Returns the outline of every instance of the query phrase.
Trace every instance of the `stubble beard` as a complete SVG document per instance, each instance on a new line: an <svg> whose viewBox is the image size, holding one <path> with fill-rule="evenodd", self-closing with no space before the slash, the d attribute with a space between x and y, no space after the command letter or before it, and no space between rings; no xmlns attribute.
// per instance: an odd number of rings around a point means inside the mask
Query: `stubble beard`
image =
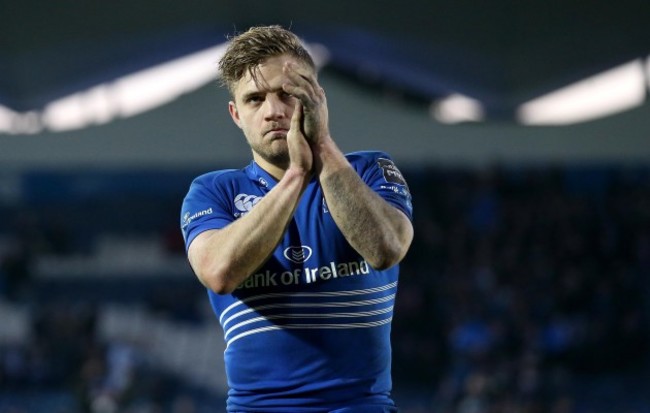
<svg viewBox="0 0 650 413"><path fill-rule="evenodd" d="M251 147L252 151L268 163L283 169L287 169L289 165L290 160L287 146L285 140L285 145L279 148L273 148L275 143L272 141L270 145L256 144L249 142Z"/></svg>

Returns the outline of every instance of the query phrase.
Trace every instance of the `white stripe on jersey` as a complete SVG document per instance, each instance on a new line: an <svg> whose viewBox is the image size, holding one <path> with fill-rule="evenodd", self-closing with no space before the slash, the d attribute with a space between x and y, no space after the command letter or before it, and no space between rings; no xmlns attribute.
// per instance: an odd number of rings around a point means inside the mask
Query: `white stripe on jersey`
<svg viewBox="0 0 650 413"><path fill-rule="evenodd" d="M393 306L391 306L386 308L378 310L359 312L332 313L286 314L282 314L266 316L262 316L246 320L234 325L224 332L224 336L227 340L231 332L236 329L245 325L261 321L276 319L289 319L312 318L342 318L365 317L389 313L393 311Z"/></svg>
<svg viewBox="0 0 650 413"><path fill-rule="evenodd" d="M247 331L235 336L226 343L226 348L235 341L246 336L268 331L284 329L343 329L366 328L374 327L384 325L389 323L392 321L392 317L382 320L363 323L330 324L289 324L281 326L274 325L272 326L263 327Z"/></svg>
<svg viewBox="0 0 650 413"><path fill-rule="evenodd" d="M377 296L378 293L385 293L397 287L397 282L393 282L383 286L364 289L343 291L282 293L270 293L251 296L233 303L224 309L219 319L224 330L224 337L227 346L239 339L253 334L284 329L335 329L368 328L387 324L392 320L393 304L396 295L394 291L390 294L383 296ZM306 298L321 299L307 302L279 302L257 305L249 305L253 302L261 300L276 298ZM301 320L301 322L286 324L275 324L250 328L259 323L269 322L272 320ZM293 309L299 312L272 314L259 314L266 310ZM373 321L344 322L336 319L356 318L369 320L373 317ZM364 306L380 306L363 311L353 311L355 307L359 309ZM327 309L349 308L351 311L335 312ZM341 301L334 300L341 297L361 299ZM333 320L328 323L313 323L317 320ZM307 311L318 308L325 310L317 313ZM233 313L238 306L245 306L241 310ZM236 319L238 322L230 326ZM254 317L246 318L247 314ZM237 329L241 331L236 334Z"/></svg>
<svg viewBox="0 0 650 413"><path fill-rule="evenodd" d="M395 282L379 287L357 290L322 292L309 292L287 293L273 293L251 296L244 299L236 301L223 310L218 320L223 324L223 319L226 313L227 313L233 308L248 302L266 298L285 297L331 297L344 296L369 294L388 290L397 286L397 280Z"/></svg>
<svg viewBox="0 0 650 413"><path fill-rule="evenodd" d="M256 307L252 307L234 314L223 322L222 326L225 330L225 326L233 319L252 312L259 310L282 308L327 308L350 307L354 307L384 303L389 302L395 298L395 294L391 294L384 297L372 299L364 300L340 302L316 302L294 303L270 304Z"/></svg>

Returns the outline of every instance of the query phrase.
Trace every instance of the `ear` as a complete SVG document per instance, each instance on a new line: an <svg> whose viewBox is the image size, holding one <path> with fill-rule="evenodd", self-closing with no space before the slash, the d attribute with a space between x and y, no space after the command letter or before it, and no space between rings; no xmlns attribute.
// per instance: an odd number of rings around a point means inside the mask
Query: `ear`
<svg viewBox="0 0 650 413"><path fill-rule="evenodd" d="M230 114L232 119L237 126L241 129L241 123L238 111L236 105L234 101L229 101L228 108Z"/></svg>

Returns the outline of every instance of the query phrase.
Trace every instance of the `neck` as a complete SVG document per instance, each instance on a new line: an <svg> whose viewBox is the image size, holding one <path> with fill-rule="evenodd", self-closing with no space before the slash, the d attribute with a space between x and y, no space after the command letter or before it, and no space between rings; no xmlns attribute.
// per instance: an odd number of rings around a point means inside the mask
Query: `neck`
<svg viewBox="0 0 650 413"><path fill-rule="evenodd" d="M264 170L268 173L274 178L279 182L283 177L286 172L288 165L280 165L269 162L256 154L257 153L253 153L253 158L256 163Z"/></svg>

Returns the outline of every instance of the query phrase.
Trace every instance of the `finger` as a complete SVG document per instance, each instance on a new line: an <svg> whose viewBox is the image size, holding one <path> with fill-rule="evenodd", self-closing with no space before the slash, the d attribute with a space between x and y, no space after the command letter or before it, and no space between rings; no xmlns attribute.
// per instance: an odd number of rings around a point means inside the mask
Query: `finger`
<svg viewBox="0 0 650 413"><path fill-rule="evenodd" d="M291 123L289 126L289 131L294 135L302 137L304 140L304 132L302 123L304 115L304 106L300 100L296 100L296 104L293 110L293 114L291 117Z"/></svg>
<svg viewBox="0 0 650 413"><path fill-rule="evenodd" d="M292 86L296 92L300 92L306 96L312 97L312 98L317 96L316 90L312 84L304 78L294 72L286 73L288 80L285 84Z"/></svg>
<svg viewBox="0 0 650 413"><path fill-rule="evenodd" d="M306 74L302 74L295 70L295 66L290 66L289 64L285 64L284 68L284 72L289 80L291 82L286 83L291 91L292 94L302 97L303 99L308 99L315 102L319 100L320 91L321 89L314 79Z"/></svg>
<svg viewBox="0 0 650 413"><path fill-rule="evenodd" d="M290 125L290 129L295 131L299 131L301 130L301 126L303 111L303 106L300 100L297 100L295 105L294 107L294 111L292 116Z"/></svg>
<svg viewBox="0 0 650 413"><path fill-rule="evenodd" d="M305 107L310 108L315 106L317 102L313 94L308 92L303 88L291 83L284 83L281 88L287 93L297 98Z"/></svg>
<svg viewBox="0 0 650 413"><path fill-rule="evenodd" d="M313 71L305 68L304 66L298 65L292 62L286 62L283 69L285 73L293 78L299 82L303 81L308 83L314 90L318 90L318 85Z"/></svg>

